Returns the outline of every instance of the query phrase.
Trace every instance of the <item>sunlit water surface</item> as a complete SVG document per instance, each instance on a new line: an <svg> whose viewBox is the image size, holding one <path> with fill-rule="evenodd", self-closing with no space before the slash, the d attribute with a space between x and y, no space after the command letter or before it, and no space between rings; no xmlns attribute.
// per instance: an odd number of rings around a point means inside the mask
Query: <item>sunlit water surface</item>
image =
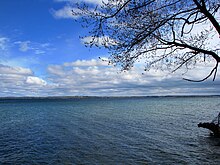
<svg viewBox="0 0 220 165"><path fill-rule="evenodd" d="M85 98L63 99L28 99L0 100L0 164L49 164L53 165L60 164L152 164L199 164L220 164L220 140L209 136L209 131L196 126L200 122L205 122L210 121L220 112L220 97L140 97L138 98Z"/></svg>

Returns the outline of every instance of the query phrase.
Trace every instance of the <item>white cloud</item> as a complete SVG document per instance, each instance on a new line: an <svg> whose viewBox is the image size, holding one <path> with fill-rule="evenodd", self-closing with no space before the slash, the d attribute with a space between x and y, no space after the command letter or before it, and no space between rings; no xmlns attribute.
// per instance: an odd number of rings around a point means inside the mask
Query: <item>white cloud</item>
<svg viewBox="0 0 220 165"><path fill-rule="evenodd" d="M1 64L0 65L0 74L9 74L24 75L32 75L33 73L30 69L26 68L18 67L13 67Z"/></svg>
<svg viewBox="0 0 220 165"><path fill-rule="evenodd" d="M7 41L8 43L9 39L5 37L0 37L0 50L6 50L7 46Z"/></svg>
<svg viewBox="0 0 220 165"><path fill-rule="evenodd" d="M55 0L55 2L67 2L72 3L83 2L93 4L100 5L104 3L102 2L106 2L109 0Z"/></svg>
<svg viewBox="0 0 220 165"><path fill-rule="evenodd" d="M89 3L95 4L102 5L104 1L105 3L109 0L84 0L84 2Z"/></svg>
<svg viewBox="0 0 220 165"><path fill-rule="evenodd" d="M88 66L86 67L91 66L108 66L108 63L105 61L92 59L90 60L79 60L69 63L64 63L64 66L69 67L67 66L79 67Z"/></svg>
<svg viewBox="0 0 220 165"><path fill-rule="evenodd" d="M149 95L179 95L202 94L219 94L219 87L220 83L217 76L216 82L208 81L201 83L194 83L182 80L181 74L168 74L164 72L152 70L143 74L142 75L143 68L136 66L129 71L125 72L120 72L118 68L109 65L104 61L92 59L90 60L79 60L59 65L52 65L48 66L48 76L44 76L45 78L40 77L34 74L32 70L28 68L19 67L3 65L0 65L0 89L1 91L0 96L55 96L78 95L113 96ZM188 74L189 77L195 79L203 78L211 68L211 64L204 67L199 66Z"/></svg>
<svg viewBox="0 0 220 165"><path fill-rule="evenodd" d="M34 51L36 55L43 54L45 54L45 51L44 50L36 49L34 50L36 51Z"/></svg>
<svg viewBox="0 0 220 165"><path fill-rule="evenodd" d="M62 66L58 65L50 65L50 67L49 65L47 69L48 71L48 72L54 75L60 76L64 76L65 75L65 71L64 71Z"/></svg>
<svg viewBox="0 0 220 165"><path fill-rule="evenodd" d="M135 67L129 71L125 72L120 72L117 68L110 66L103 62L94 59L90 60L78 60L74 62L70 63L65 63L61 65L48 66L48 71L50 75L50 81L57 85L55 91L61 93L63 92L63 95L86 95L113 96L124 95L122 96L135 95L165 95L196 94L213 92L213 86L218 84L217 80L213 85L209 81L202 83L193 83L186 81L182 80L181 74L168 74L164 72L152 70L143 74L142 75L143 68ZM194 75L197 73L196 77L203 76L203 74L208 72L202 71L199 75L197 70L193 70L190 74ZM205 68L199 67L199 69L207 70ZM209 66L206 68L210 69Z"/></svg>
<svg viewBox="0 0 220 165"><path fill-rule="evenodd" d="M25 52L31 49L33 49L28 45L32 42L28 41L18 41L14 43L19 45L19 50L23 52Z"/></svg>
<svg viewBox="0 0 220 165"><path fill-rule="evenodd" d="M28 76L26 80L26 83L34 85L47 85L46 81L45 81L42 79L38 77L30 76Z"/></svg>
<svg viewBox="0 0 220 165"><path fill-rule="evenodd" d="M51 50L52 50L51 47L52 45L49 43L41 43L30 41L17 41L13 43L15 44L13 45L18 45L19 48L18 48L21 52L25 52L29 51L33 53L34 54L38 55L41 54L45 54L46 50L47 52Z"/></svg>
<svg viewBox="0 0 220 165"><path fill-rule="evenodd" d="M104 1L105 2L109 1L107 0L55 0L55 2L66 2L64 7L60 9L51 9L51 14L52 14L54 18L61 19L61 18L68 19L77 19L81 16L77 15L73 15L72 11L76 12L77 13L81 13L82 11L80 10L76 7L75 7L77 3L81 3L92 4L97 6L98 5L102 5Z"/></svg>
<svg viewBox="0 0 220 165"><path fill-rule="evenodd" d="M42 95L42 96L46 94L45 91L51 86L47 86L47 82L41 78L34 75L33 71L31 69L27 68L20 67L16 66L11 66L0 64L0 81L0 97L5 96L38 96Z"/></svg>
<svg viewBox="0 0 220 165"><path fill-rule="evenodd" d="M74 16L72 13L72 11L80 12L80 10L76 8L74 8L70 6L64 6L64 7L58 10L51 9L51 12L54 17L55 18L59 19L62 18L66 18L77 19L78 17L79 16Z"/></svg>
<svg viewBox="0 0 220 165"><path fill-rule="evenodd" d="M43 48L47 48L51 46L51 44L49 43L43 43L39 45Z"/></svg>

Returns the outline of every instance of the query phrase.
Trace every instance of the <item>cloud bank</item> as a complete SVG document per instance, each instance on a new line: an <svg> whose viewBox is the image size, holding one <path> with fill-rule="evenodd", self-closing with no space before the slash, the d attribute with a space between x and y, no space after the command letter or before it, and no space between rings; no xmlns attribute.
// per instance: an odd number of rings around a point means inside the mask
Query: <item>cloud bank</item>
<svg viewBox="0 0 220 165"><path fill-rule="evenodd" d="M46 83L46 82L40 78L35 76L32 70L28 69L29 68L17 67L13 66L15 67L0 64L0 88L1 90L0 97L11 96L37 96L43 94L44 87L42 86L47 84Z"/></svg>
<svg viewBox="0 0 220 165"><path fill-rule="evenodd" d="M47 76L43 78L35 75L33 71L27 68L3 65L0 65L0 86L1 92L0 96L74 96L141 96L170 95L193 95L216 94L220 92L219 87L220 83L218 79L214 82L208 81L201 83L193 83L182 80L180 74L170 74L160 71L153 70L142 74L143 68L136 66L132 70L125 72L120 72L118 68L110 66L104 61L93 59L89 60L80 60L64 63L61 65L49 65L47 69ZM194 78L202 76L205 72L201 72L201 74L195 70L192 74Z"/></svg>

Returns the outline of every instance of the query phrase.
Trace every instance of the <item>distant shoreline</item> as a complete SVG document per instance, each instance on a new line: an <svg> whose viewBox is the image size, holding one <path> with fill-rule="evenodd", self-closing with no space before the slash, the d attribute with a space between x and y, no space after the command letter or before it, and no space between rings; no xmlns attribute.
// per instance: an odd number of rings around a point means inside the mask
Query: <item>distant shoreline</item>
<svg viewBox="0 0 220 165"><path fill-rule="evenodd" d="M163 96L47 96L43 97L45 96L39 97L30 96L18 97L0 97L0 100L9 99L13 100L14 99L40 99L38 100L43 99L52 99L50 100L55 99L76 99L93 98L162 98L171 97L182 98L180 97L184 98L189 97L187 98L193 97L191 98L198 97L220 97L220 95L167 95Z"/></svg>

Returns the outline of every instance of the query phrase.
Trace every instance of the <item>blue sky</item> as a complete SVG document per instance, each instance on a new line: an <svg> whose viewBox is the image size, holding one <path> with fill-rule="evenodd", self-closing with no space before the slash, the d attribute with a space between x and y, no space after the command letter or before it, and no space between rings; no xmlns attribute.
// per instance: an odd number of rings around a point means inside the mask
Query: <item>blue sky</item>
<svg viewBox="0 0 220 165"><path fill-rule="evenodd" d="M220 84L218 78L215 82L209 81L201 83L193 83L182 80L182 76L181 72L172 74L168 72L156 71L152 71L142 74L144 66L138 65L130 71L122 74L117 67L109 66L104 62L99 60L98 57L106 58L109 55L105 49L91 48L86 48L79 36L84 36L88 34L88 30L81 27L80 22L74 21L73 17L70 13L72 3L77 1L69 0L1 0L0 3L0 91L1 89L0 97L9 96L47 96L84 95L107 96L147 95L173 95L220 94L219 87ZM211 68L205 69L200 67L186 75L189 77L200 78L208 72ZM83 0L91 4L99 4L101 0Z"/></svg>

